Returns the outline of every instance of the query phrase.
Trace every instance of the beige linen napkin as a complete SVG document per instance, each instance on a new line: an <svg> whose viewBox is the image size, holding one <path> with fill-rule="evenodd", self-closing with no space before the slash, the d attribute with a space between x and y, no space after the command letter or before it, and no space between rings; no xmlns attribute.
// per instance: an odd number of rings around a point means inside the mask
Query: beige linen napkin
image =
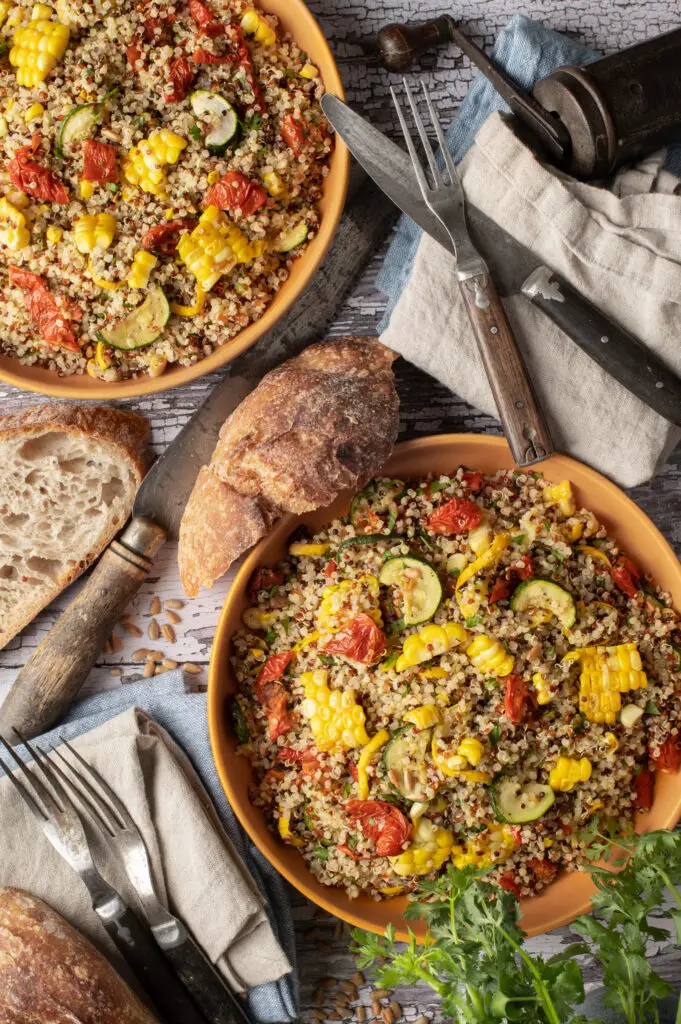
<svg viewBox="0 0 681 1024"><path fill-rule="evenodd" d="M236 989L243 990L281 978L292 969L272 930L263 907L263 898L228 838L193 767L169 734L138 709L132 708L71 742L77 750L99 771L123 801L143 834L150 856L159 896L186 924L206 954ZM86 888L42 834L42 830L8 780L0 779L0 822L2 828L0 886L17 886L44 900L100 948L124 971L116 950L93 911ZM93 853L103 875L134 909L140 910L136 896L120 864L93 836Z"/></svg>
<svg viewBox="0 0 681 1024"><path fill-rule="evenodd" d="M681 375L681 196L671 193L669 174L659 173L659 159L625 173L612 190L574 181L541 164L514 134L502 114L495 113L485 123L460 167L468 200L480 208L586 296L658 354L674 370ZM615 381L524 297L515 295L503 302L551 427L556 448L594 466L624 486L635 486L651 477L681 438L681 430L664 420ZM414 268L381 340L485 412L497 415L456 281L453 258L425 234L418 248Z"/></svg>

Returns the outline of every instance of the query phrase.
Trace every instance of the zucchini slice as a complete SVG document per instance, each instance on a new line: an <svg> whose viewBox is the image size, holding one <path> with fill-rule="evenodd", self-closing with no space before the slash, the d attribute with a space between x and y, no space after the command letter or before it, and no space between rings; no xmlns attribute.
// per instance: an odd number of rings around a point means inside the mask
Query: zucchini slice
<svg viewBox="0 0 681 1024"><path fill-rule="evenodd" d="M515 612L529 612L536 624L545 621L551 616L556 617L563 628L569 628L574 625L576 617L576 609L574 600L570 593L554 581L536 578L531 578L520 583L513 593L510 602L510 608Z"/></svg>
<svg viewBox="0 0 681 1024"><path fill-rule="evenodd" d="M394 526L397 516L397 508L396 499L403 493L405 486L404 481L388 478L380 478L373 481L365 488L353 497L349 514L350 520L358 534L366 534L375 533L379 530L386 529L390 530Z"/></svg>
<svg viewBox="0 0 681 1024"><path fill-rule="evenodd" d="M131 351L148 346L162 334L170 316L170 306L162 289L156 286L151 289L143 302L126 317L111 328L100 332L101 338L106 344L117 349Z"/></svg>
<svg viewBox="0 0 681 1024"><path fill-rule="evenodd" d="M99 111L101 107L101 102L76 105L68 111L63 120L57 137L56 153L59 158L64 159L77 143L91 136L99 120Z"/></svg>
<svg viewBox="0 0 681 1024"><path fill-rule="evenodd" d="M417 730L414 726L409 725L395 732L384 748L383 760L387 778L395 790L405 799L411 802L420 802L428 799L426 791L427 776L426 771L426 756L429 748L432 729Z"/></svg>
<svg viewBox="0 0 681 1024"><path fill-rule="evenodd" d="M435 614L442 600L443 590L438 574L429 563L413 556L398 556L386 560L381 569L378 580L382 585L396 587L400 594L400 604L399 613L406 626L416 625L430 620Z"/></svg>
<svg viewBox="0 0 681 1024"><path fill-rule="evenodd" d="M301 221L290 228L284 230L277 235L273 243L273 248L278 252L283 253L288 252L300 245L306 240L308 233L308 225L303 221Z"/></svg>
<svg viewBox="0 0 681 1024"><path fill-rule="evenodd" d="M190 100L193 113L204 122L208 122L208 131L203 140L208 151L215 155L220 155L224 153L227 147L235 138L239 124L238 117L233 107L225 98L218 94L207 90L197 90L191 95Z"/></svg>
<svg viewBox="0 0 681 1024"><path fill-rule="evenodd" d="M540 819L555 802L555 793L549 785L537 782L524 783L502 776L497 778L489 790L490 801L498 821L511 824L521 824Z"/></svg>

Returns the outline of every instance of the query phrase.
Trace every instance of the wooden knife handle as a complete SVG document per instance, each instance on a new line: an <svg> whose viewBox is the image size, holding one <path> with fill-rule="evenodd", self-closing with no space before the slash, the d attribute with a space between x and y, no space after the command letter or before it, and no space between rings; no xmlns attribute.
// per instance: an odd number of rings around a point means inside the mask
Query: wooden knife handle
<svg viewBox="0 0 681 1024"><path fill-rule="evenodd" d="M140 518L132 520L126 529L106 550L76 599L68 606L20 672L0 710L0 733L10 742L14 742L13 727L30 739L55 724L72 703L128 603L148 575L154 555L166 540L166 533L152 521Z"/></svg>
<svg viewBox="0 0 681 1024"><path fill-rule="evenodd" d="M554 449L549 429L535 394L522 357L517 346L509 323L489 273L486 271L459 281L469 318L475 333L478 346L506 437L514 459L518 466L530 466L550 456Z"/></svg>

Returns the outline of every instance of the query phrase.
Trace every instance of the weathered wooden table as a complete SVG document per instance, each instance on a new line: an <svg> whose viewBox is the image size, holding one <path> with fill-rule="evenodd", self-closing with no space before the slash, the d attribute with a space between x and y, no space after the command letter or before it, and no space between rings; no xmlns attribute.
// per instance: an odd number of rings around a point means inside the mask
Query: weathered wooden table
<svg viewBox="0 0 681 1024"><path fill-rule="evenodd" d="M353 37L372 34L388 22L418 20L450 12L479 43L489 49L499 28L517 11L579 37L601 52L610 52L678 26L680 19L677 0L527 0L519 5L503 0L462 0L453 8L435 0L308 0L337 53L349 101L392 135L396 127L387 98L391 75L358 59L359 49L346 41ZM401 404L401 438L444 432L501 432L497 422L475 410L427 376L400 359L396 366ZM321 978L349 978L356 968L347 952L348 933L344 926L293 892L304 1017L309 1019ZM175 644L164 643L164 653L178 662L193 662L205 668L216 623L230 577L181 610ZM148 398L121 403L147 416L153 425L153 449L160 453L216 382L217 374L181 388ZM654 480L631 493L681 554L681 449L676 450ZM384 253L378 251L328 333L333 334L375 335L385 302L373 284ZM452 47L421 64L446 121L464 97L474 73L467 59ZM0 654L0 701L23 664L72 596L72 587ZM116 686L138 677L141 669L131 658L134 649L149 642L118 630L122 648L104 656L86 684L86 691ZM147 626L149 602L156 593L165 599L182 597L173 545L161 552L151 580L129 610L143 629ZM415 1020L423 1014L436 1020L442 1017L430 990L420 989L397 993L406 1019ZM670 980L681 981L679 954L661 947L653 952L657 969ZM36 397L0 384L0 407L5 413L36 403ZM570 940L569 928L532 941L533 948L550 954ZM598 975L587 967L587 977L595 984Z"/></svg>

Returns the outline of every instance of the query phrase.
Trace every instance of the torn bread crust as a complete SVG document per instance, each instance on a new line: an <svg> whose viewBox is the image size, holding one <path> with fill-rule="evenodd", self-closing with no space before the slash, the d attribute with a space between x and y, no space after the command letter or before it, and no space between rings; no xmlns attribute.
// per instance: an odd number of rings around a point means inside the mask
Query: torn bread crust
<svg viewBox="0 0 681 1024"><path fill-rule="evenodd" d="M345 338L312 346L265 376L256 389L248 395L223 426L210 466L202 470L185 512L180 533L179 567L186 594L194 596L202 586L210 587L240 555L268 532L274 520L284 512L300 514L328 504L344 489L361 487L380 469L392 451L399 424L399 404L391 365L395 355L374 340Z"/></svg>

